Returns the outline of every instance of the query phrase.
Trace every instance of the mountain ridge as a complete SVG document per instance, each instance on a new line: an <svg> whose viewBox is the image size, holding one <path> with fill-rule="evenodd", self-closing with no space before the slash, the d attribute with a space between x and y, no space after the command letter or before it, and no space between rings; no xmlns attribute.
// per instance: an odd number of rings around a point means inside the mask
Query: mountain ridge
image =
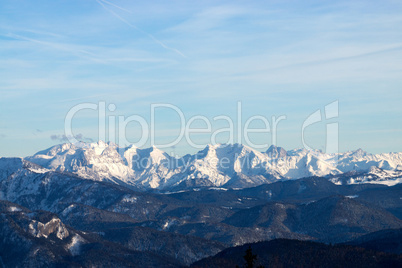
<svg viewBox="0 0 402 268"><path fill-rule="evenodd" d="M402 153L374 154L367 153L360 149L336 154L326 154L320 151L310 151L303 149L298 149L289 151L273 145L265 152L260 152L242 144L224 144L208 145L202 150L195 154L177 158L166 153L154 146L142 149L132 146L121 148L112 142L107 143L100 141L96 143L59 144L22 159L42 167L43 173L47 170L72 173L86 179L101 181L111 181L118 184L123 184L146 189L170 190L174 189L178 190L189 187L206 187L245 188L270 183L281 180L288 180L314 176L328 176L332 182L337 184L378 183L388 185L393 185L402 182ZM342 176L346 174L362 174L358 177L351 176L347 181Z"/></svg>
<svg viewBox="0 0 402 268"><path fill-rule="evenodd" d="M22 158L0 159L2 175L0 179L0 199L15 203L13 204L4 203L3 212L12 215L21 214L21 221L27 222L32 211L46 211L50 213L33 222L34 234L42 237L31 239L45 239L43 250L49 253L47 244L55 241L63 249L75 240L73 235L67 242L52 239L62 235L63 226L57 219L52 221L51 215L55 215L73 233L76 229L88 243L82 243L82 256L78 255L70 257L70 252L60 248L60 254L67 254L68 258L82 258L89 261L104 249L108 250L109 246L117 248L104 258L111 260L121 254L134 257L126 261L134 261L142 252L152 258L154 253L162 259L155 259L157 264L164 260L185 265L216 253L225 247L278 238L284 238L330 242L344 242L372 232L392 228L402 228L402 200L400 196L402 184L391 186L372 184L337 185L323 177L313 177L295 180L278 180L273 183L242 189L230 189L222 187L191 188L173 193L160 191L136 191L126 185L120 185L114 181L84 179L78 175L68 172L45 169ZM35 252L35 243L26 249L27 254ZM3 246L20 245L18 241L11 241ZM234 149L248 153L250 150L239 147ZM45 254L43 258L51 261L50 257ZM99 149L99 154L109 151ZM12 222L4 221L6 227ZM15 234L14 230L4 234ZM177 246L182 244L185 250Z"/></svg>

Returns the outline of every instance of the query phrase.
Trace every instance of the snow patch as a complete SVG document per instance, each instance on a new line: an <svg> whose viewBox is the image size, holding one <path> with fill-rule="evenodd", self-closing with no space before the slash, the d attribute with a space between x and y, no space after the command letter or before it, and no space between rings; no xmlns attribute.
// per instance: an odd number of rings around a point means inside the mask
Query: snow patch
<svg viewBox="0 0 402 268"><path fill-rule="evenodd" d="M18 212L23 211L19 208L14 206L12 206L8 208L8 211L11 212Z"/></svg>
<svg viewBox="0 0 402 268"><path fill-rule="evenodd" d="M131 203L137 203L138 198L134 196L127 195L123 197L122 202Z"/></svg>
<svg viewBox="0 0 402 268"><path fill-rule="evenodd" d="M70 244L67 245L68 250L70 251L71 255L76 256L80 254L81 249L81 245L85 243L86 241L85 239L80 236L81 235L76 234L72 239Z"/></svg>
<svg viewBox="0 0 402 268"><path fill-rule="evenodd" d="M64 224L59 220L61 219L54 218L45 224L44 224L35 220L32 221L28 226L28 232L32 235L38 238L42 237L47 238L50 234L55 233L57 237L61 240L62 240L70 235L67 229Z"/></svg>
<svg viewBox="0 0 402 268"><path fill-rule="evenodd" d="M75 204L71 204L71 205L64 209L61 213L62 216L65 217L70 213L71 213L71 212L76 206Z"/></svg>
<svg viewBox="0 0 402 268"><path fill-rule="evenodd" d="M51 170L42 167L38 167L38 166L36 167L29 167L28 170L34 173L41 174L49 172Z"/></svg>

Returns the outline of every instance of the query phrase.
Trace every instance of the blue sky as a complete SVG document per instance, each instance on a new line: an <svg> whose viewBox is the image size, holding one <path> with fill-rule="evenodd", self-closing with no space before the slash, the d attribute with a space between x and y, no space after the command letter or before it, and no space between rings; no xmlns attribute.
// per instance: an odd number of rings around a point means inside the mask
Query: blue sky
<svg viewBox="0 0 402 268"><path fill-rule="evenodd" d="M302 147L301 127L305 119L315 111L334 101L339 101L339 117L330 121L339 123L339 150L343 151L361 148L374 153L402 151L402 2L398 1L173 1L84 0L46 1L2 0L0 4L0 156L26 156L61 142L58 138L64 134L64 119L69 109L82 102L116 104L116 109L110 116L139 115L149 120L151 103L170 103L180 108L187 118L196 115L203 115L210 119L221 114L235 119L237 103L241 100L244 120L253 115L268 117L285 115L286 119L278 124L277 145L290 149ZM157 115L156 140L161 143L173 140L179 129L178 117L171 111L162 111ZM87 111L76 116L73 125L74 133L88 140L98 140L97 112ZM315 149L325 149L325 121L309 127L306 133L306 141ZM197 151L184 141L169 150L181 154ZM268 132L253 135L254 144L272 143L272 137ZM140 136L137 124L127 126L127 136L134 142ZM209 143L209 134L193 136L199 144ZM225 143L226 135L220 135L218 140ZM223 127L218 123L213 125L214 129Z"/></svg>

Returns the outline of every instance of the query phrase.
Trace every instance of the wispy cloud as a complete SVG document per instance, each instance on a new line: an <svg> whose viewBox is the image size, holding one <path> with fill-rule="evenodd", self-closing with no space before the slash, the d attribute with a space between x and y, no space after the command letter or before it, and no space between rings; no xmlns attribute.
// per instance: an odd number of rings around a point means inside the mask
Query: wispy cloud
<svg viewBox="0 0 402 268"><path fill-rule="evenodd" d="M67 136L63 134L64 135L59 135L55 134L50 136L50 139L54 141L64 142L68 142L73 138L77 139L76 140L88 142L93 142L93 139L91 138L86 137L82 134L80 133L73 137Z"/></svg>
<svg viewBox="0 0 402 268"><path fill-rule="evenodd" d="M96 0L96 2L100 4L104 9L123 22L130 27L142 33L164 48L168 50L172 51L184 58L188 58L179 50L168 46L163 42L158 39L151 34L139 28L128 21L106 6L105 4L111 5L125 11L131 12L107 1L101 0Z"/></svg>
<svg viewBox="0 0 402 268"><path fill-rule="evenodd" d="M97 63L105 63L105 61L101 59L97 58L95 54L85 50L81 47L68 44L53 42L44 41L19 35L17 34L11 33L6 36L21 40L27 41L45 46L64 51L71 53L75 55Z"/></svg>
<svg viewBox="0 0 402 268"><path fill-rule="evenodd" d="M221 28L225 25L229 27L223 29L226 30L236 26L234 25L230 25L230 20L251 14L254 15L257 10L251 10L248 8L231 5L227 5L223 6L217 6L209 7L192 15L191 17L180 23L174 26L167 29L166 32L174 32L196 34L201 34L205 32L220 28Z"/></svg>
<svg viewBox="0 0 402 268"><path fill-rule="evenodd" d="M34 136L38 136L39 134L43 133L43 130L39 129L36 129L32 131L32 133Z"/></svg>
<svg viewBox="0 0 402 268"><path fill-rule="evenodd" d="M107 4L117 8L121 10L129 13L133 13L133 12L127 9L117 5L108 1L104 0L98 0L100 1Z"/></svg>
<svg viewBox="0 0 402 268"><path fill-rule="evenodd" d="M60 42L60 38L52 38L57 41L51 41L39 39L42 36L32 37L18 33L11 32L6 34L0 34L0 38L2 36L16 40L21 40L51 48L57 50L66 52L84 60L88 60L94 63L99 64L131 63L174 63L175 61L171 59L156 57L153 55L142 50L134 50L121 47L119 48L114 48L91 45L84 45L73 43ZM20 60L13 58L9 58L7 63L23 65L22 64L28 65L30 61L24 60ZM27 32L37 33L37 31L25 29L22 33ZM15 48L15 44L9 47L9 49ZM55 35L51 37L60 37Z"/></svg>
<svg viewBox="0 0 402 268"><path fill-rule="evenodd" d="M33 29L17 27L12 27L8 25L0 25L0 29L7 32L19 33L23 33L24 35L28 34L37 35L55 38L64 38L67 37L61 34L49 31L45 31L32 28Z"/></svg>

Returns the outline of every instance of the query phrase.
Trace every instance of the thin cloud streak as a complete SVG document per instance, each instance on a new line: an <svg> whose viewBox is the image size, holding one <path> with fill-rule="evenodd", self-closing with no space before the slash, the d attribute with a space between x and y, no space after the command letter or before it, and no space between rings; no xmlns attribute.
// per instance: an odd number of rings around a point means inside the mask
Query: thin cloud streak
<svg viewBox="0 0 402 268"><path fill-rule="evenodd" d="M93 142L93 139L91 138L86 137L82 134L80 133L76 135L74 135L74 137L63 135L65 134L61 135L54 134L50 136L50 139L54 141L58 141L63 143L68 142L73 138L74 138L77 140L88 142Z"/></svg>
<svg viewBox="0 0 402 268"><path fill-rule="evenodd" d="M100 59L88 56L95 56L94 54L84 50L80 49L75 49L70 47L63 44L56 43L43 41L31 38L30 38L16 34L11 33L6 36L14 38L35 43L54 48L60 50L70 52L77 56L90 60L97 63L106 63L106 62Z"/></svg>
<svg viewBox="0 0 402 268"><path fill-rule="evenodd" d="M133 12L129 10L119 6L108 1L104 0L99 0L101 1L112 6L117 8L123 11L125 11L132 14Z"/></svg>
<svg viewBox="0 0 402 268"><path fill-rule="evenodd" d="M43 31L34 29L29 29L17 27L1 26L0 25L0 29L10 32L15 32L30 33L32 34L46 36L56 38L65 38L65 36L57 33L47 31Z"/></svg>
<svg viewBox="0 0 402 268"><path fill-rule="evenodd" d="M379 54L393 52L397 51L402 50L402 46L401 45L397 45L392 47L383 49L375 50L370 52L358 54L347 56L342 56L334 58L330 58L319 60L302 62L275 67L266 69L259 71L254 70L251 72L253 75L257 75L262 73L266 73L268 71L276 71L283 70L291 68L299 67L305 67L318 65L343 61L346 61L354 59L358 59L366 57L374 56ZM244 73L239 73L237 74L231 74L234 75L244 75Z"/></svg>
<svg viewBox="0 0 402 268"><path fill-rule="evenodd" d="M106 7L103 3L108 3L108 2L101 0L97 0L95 1L99 4L107 11L123 22L130 27L144 34L154 41L154 42L158 44L164 48L168 50L172 51L181 56L184 58L187 58L182 52L175 48L170 47L165 44L161 41L156 38L151 34L138 28L138 27L132 24L122 17L116 13L112 10Z"/></svg>
<svg viewBox="0 0 402 268"><path fill-rule="evenodd" d="M114 57L108 58L106 57L102 58L97 55L79 47L75 47L75 45L60 43L44 41L28 37L13 33L10 33L5 36L20 40L22 40L42 45L56 49L62 51L69 52L78 57L99 64L124 63L124 62L131 63L129 62L148 63L160 63L164 62L175 63L175 61L167 59L161 58L144 58L122 57ZM94 49L98 49L95 46Z"/></svg>

